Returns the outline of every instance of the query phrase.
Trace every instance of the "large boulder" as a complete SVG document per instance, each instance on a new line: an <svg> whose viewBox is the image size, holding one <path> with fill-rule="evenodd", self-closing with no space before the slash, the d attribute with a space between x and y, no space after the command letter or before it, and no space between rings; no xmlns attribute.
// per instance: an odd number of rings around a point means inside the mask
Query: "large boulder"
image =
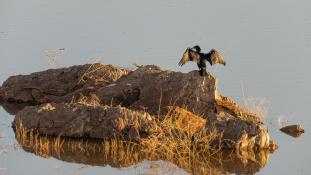
<svg viewBox="0 0 311 175"><path fill-rule="evenodd" d="M118 106L114 107L106 106L94 106L79 104L73 104L47 103L39 106L30 106L26 107L17 114L13 123L16 129L22 128L27 131L32 131L43 135L54 136L60 136L80 138L111 138L129 140L137 140L153 134L156 130L156 126L153 120L155 119L148 114L149 113L133 111L123 107Z"/></svg>
<svg viewBox="0 0 311 175"><path fill-rule="evenodd" d="M131 71L125 69L117 68L113 66L109 65L104 65L98 63L94 64L89 64L73 66L66 68L55 69L51 69L44 71L40 72L36 72L29 75L23 75L11 76L5 81L0 89L0 100L10 102L36 103L40 103L46 101L54 101L71 93L85 87L94 86L101 86L112 82L116 80L122 76L127 74Z"/></svg>
<svg viewBox="0 0 311 175"><path fill-rule="evenodd" d="M206 114L215 110L215 102L217 82L215 78L209 74L204 77L199 76L198 71L194 71L187 73L168 71L162 71L159 67L151 65L147 66L142 66L134 71L114 67L109 65L96 64L92 65L88 65L73 66L68 68L52 69L46 71L33 73L29 75L24 75L12 76L5 81L0 89L0 100L11 102L21 102L39 104L50 102L69 102L74 98L79 98L81 95L88 96L95 93L101 101L102 105L118 105L137 110L145 110L152 114L165 113L168 106L174 106L185 107L196 114Z"/></svg>
<svg viewBox="0 0 311 175"><path fill-rule="evenodd" d="M204 77L198 76L198 71L194 71L187 73L168 71L164 71L156 66L143 66L116 81L112 84L107 85L100 88L95 92L101 101L102 104L111 104L116 105L120 104L129 108L137 110L143 110L147 111L151 114L163 114L167 112L167 106L183 107L196 114L207 114L214 111L215 107L216 87L217 80L209 74Z"/></svg>
<svg viewBox="0 0 311 175"><path fill-rule="evenodd" d="M215 116L214 120L201 118L190 112L181 108L176 108L165 118L172 118L167 125L162 125L161 120L157 117L145 112L132 110L119 106L104 106L98 105L76 104L47 103L37 106L29 106L18 112L13 123L14 128L37 133L50 136L62 136L79 138L116 139L120 139L130 141L136 141L140 142L143 138L156 137L166 135L177 135L169 139L184 138L180 135L186 130L180 130L176 132L172 131L176 128L187 128L186 132L193 135L196 140L196 133L201 131L205 128L211 132L203 133L207 135L211 134L213 129L216 129L219 136L212 140L204 144L209 144L212 146L219 146L223 148L252 149L258 149L269 148L270 142L268 133L259 126L254 123L238 118L232 116L225 119L223 116ZM162 137L160 140L167 139Z"/></svg>

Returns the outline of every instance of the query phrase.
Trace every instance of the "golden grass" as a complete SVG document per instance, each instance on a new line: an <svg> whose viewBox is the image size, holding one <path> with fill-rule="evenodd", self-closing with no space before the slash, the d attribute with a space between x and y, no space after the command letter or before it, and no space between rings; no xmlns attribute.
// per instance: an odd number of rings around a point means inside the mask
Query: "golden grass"
<svg viewBox="0 0 311 175"><path fill-rule="evenodd" d="M222 150L218 149L214 149L206 143L218 137L215 131L209 132L202 128L193 132L190 128L178 123L181 119L176 118L174 119L164 118L160 124L165 132L143 140L141 143L125 141L114 139L105 139L98 141L65 138L59 137L51 137L41 136L31 131L26 131L20 122L16 124L16 137L18 142L22 148L35 154L46 158L51 156L61 160L92 165L110 165L114 167L127 167L138 164L144 160L161 160L171 162L186 171L195 174L223 174L228 171L221 165L227 162L231 162L231 168L237 160L239 161L238 166L246 166L250 161L253 168L255 160L260 167L265 165L268 160L268 151L258 155L252 152L246 154L238 153L233 150L227 155L223 156ZM148 172L160 172L154 167L146 168ZM175 170L168 170L173 174ZM195 135L196 140L191 137ZM179 115L175 113L170 115Z"/></svg>
<svg viewBox="0 0 311 175"><path fill-rule="evenodd" d="M78 97L73 96L69 104L69 105L82 104L88 106L98 106L102 105L100 103L100 99L94 94L89 97L82 95L81 95Z"/></svg>
<svg viewBox="0 0 311 175"><path fill-rule="evenodd" d="M220 143L221 139L221 134L214 128L205 128L206 120L182 108L169 107L168 112L163 116L158 115L156 119L151 120L155 125L153 134L145 138L141 138L138 142L133 142L116 139L103 139L101 144L93 144L87 141L74 141L66 142L66 139L61 137L43 137L32 131L26 131L21 122L16 122L16 137L19 144L24 148L31 149L34 153L43 157L48 157L53 156L61 159L62 155L69 151L77 155L82 154L92 155L102 151L104 161L108 161L113 158L118 159L113 161L119 161L128 166L134 163L140 162L142 158L152 160L163 160L171 162L189 172L200 172L198 174L205 174L207 173L220 174L224 171L216 169L210 164L221 151L219 145L214 146L212 143ZM81 104L89 106L100 106L99 99L95 96L91 98L81 96L78 98L73 98L70 105ZM133 126L139 131L144 125L145 120L139 119L129 121L129 125ZM245 103L246 105L241 108L246 112L255 111L251 108L253 103ZM241 155L241 159L246 156ZM200 167L195 170L194 167Z"/></svg>
<svg viewBox="0 0 311 175"><path fill-rule="evenodd" d="M258 117L259 117L260 120L264 122L266 120L266 116L269 108L271 104L270 101L264 98L254 97L247 97L243 96L242 100L241 98L241 103L239 106L240 110L245 113L248 114L252 114Z"/></svg>
<svg viewBox="0 0 311 175"><path fill-rule="evenodd" d="M54 105L53 107L52 104L48 103L44 104L38 111L38 113L39 113L43 111L51 111L55 109Z"/></svg>
<svg viewBox="0 0 311 175"><path fill-rule="evenodd" d="M16 138L19 144L24 147L31 148L33 149L35 154L39 155L46 158L53 154L58 154L59 156L62 150L62 146L64 142L61 138L60 136L56 137L55 136L52 140L47 137L43 137L41 136L37 133L35 133L31 130L26 130L23 126L22 122L21 121L17 121L15 125L15 130Z"/></svg>
<svg viewBox="0 0 311 175"><path fill-rule="evenodd" d="M210 131L205 127L205 120L196 116L197 120L191 121L192 117L188 117L195 114L189 114L189 112L181 108L171 108L165 116L156 121L157 123L158 132L150 137L143 139L140 143L140 150L146 153L152 157L159 157L160 159L169 160L187 169L191 169L192 163L197 160L202 158L203 154L207 159L212 155L221 148L216 149L211 146L211 142L217 140L215 139L220 139L220 135L216 132L216 128Z"/></svg>
<svg viewBox="0 0 311 175"><path fill-rule="evenodd" d="M250 99L252 98L245 99L247 98L243 98L242 103L241 105L237 105L233 100L227 97L219 96L216 99L216 108L218 113L223 112L231 115L240 119L256 123L257 124L263 124L264 122L266 113L265 112L267 108L262 105L266 103L257 104L256 102L255 102Z"/></svg>
<svg viewBox="0 0 311 175"><path fill-rule="evenodd" d="M241 112L247 115L248 113L250 117L249 120L254 120L254 116L259 119L262 123L265 123L268 110L271 105L271 103L268 99L264 98L248 96L245 95L244 87L243 82L241 82L241 86L242 96L240 99L240 101L239 108Z"/></svg>
<svg viewBox="0 0 311 175"><path fill-rule="evenodd" d="M120 68L116 69L113 67L109 65L105 65L98 63L92 63L79 79L77 83L77 85L84 83L89 80L91 80L97 83L110 83L116 80L121 77L121 76L126 75L129 73L129 70Z"/></svg>
<svg viewBox="0 0 311 175"><path fill-rule="evenodd" d="M76 153L76 154L88 152L92 153L97 151L110 152L104 156L114 157L118 157L123 160L125 156L130 156L132 162L134 158L137 162L140 156L135 151L139 150L139 154L155 159L160 159L170 161L186 169L191 170L194 161L202 160L202 156L207 159L220 149L213 148L210 144L212 140L219 139L219 136L215 130L209 131L205 127L205 120L193 121L187 116L191 115L188 111L181 108L171 108L167 114L158 120L153 120L156 124L156 133L137 142L133 142L114 139L104 139L101 147L96 146L88 143L88 141L80 142L72 142L66 145L66 150L70 149L71 151ZM43 157L48 157L52 155L59 158L64 152L64 138L58 137L45 137L31 131L27 131L23 126L22 122L18 121L16 124L16 138L22 147L32 149L34 153ZM139 127L141 120L135 120L135 123L131 123L131 125L136 125ZM88 100L83 98L82 103L87 103ZM119 150L123 150L121 155Z"/></svg>

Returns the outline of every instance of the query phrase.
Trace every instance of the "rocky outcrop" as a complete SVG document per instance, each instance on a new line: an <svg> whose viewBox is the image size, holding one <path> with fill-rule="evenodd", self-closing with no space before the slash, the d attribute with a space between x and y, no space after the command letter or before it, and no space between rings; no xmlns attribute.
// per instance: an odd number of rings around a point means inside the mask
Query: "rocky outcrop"
<svg viewBox="0 0 311 175"><path fill-rule="evenodd" d="M198 72L194 71L184 74L184 73L168 71L162 71L158 66L145 66L139 68L128 75L109 85L100 88L95 92L101 101L102 104L111 104L115 105L119 104L135 110L144 110L151 114L156 114L160 113L163 114L167 112L167 106L172 106L187 107L188 110L196 114L207 114L210 112L214 112L215 107L216 79L209 74L204 77L198 76Z"/></svg>
<svg viewBox="0 0 311 175"><path fill-rule="evenodd" d="M154 119L147 113L133 111L123 107L118 106L114 107L104 106L91 106L79 104L69 105L70 104L49 103L38 106L27 106L16 115L13 125L17 125L22 124L25 130L32 130L43 135L72 137L79 138L113 138L127 140L137 140L153 134L156 130L156 126L153 121Z"/></svg>
<svg viewBox="0 0 311 175"><path fill-rule="evenodd" d="M78 98L81 96L90 96L90 94L96 94L102 105L118 105L137 110L144 110L152 114L157 114L158 112L165 113L168 106L187 106L187 109L197 114L206 114L210 111L214 111L215 105L216 79L209 74L204 77L198 76L197 70L186 74L178 72L166 71L162 71L158 66L143 66L132 72L124 69L119 69L109 65L95 64L97 65L88 65L76 66L60 69L54 69L27 75L14 76L5 81L0 89L0 99L11 102L19 102L39 104L49 102L70 102L74 97Z"/></svg>
<svg viewBox="0 0 311 175"><path fill-rule="evenodd" d="M94 106L83 104L71 104L47 103L39 106L29 106L18 112L15 118L13 125L18 127L21 123L23 128L28 131L33 131L42 135L57 136L62 136L80 138L96 138L103 139L107 138L127 140L128 141L140 141L145 138L152 137L158 135L171 135L165 131L170 128L163 129L160 123L158 117L145 112L131 110L120 106ZM195 138L195 133L200 131L204 127L208 129L212 132L212 129L216 129L220 135L221 139L212 140L210 144L214 146L219 146L223 148L252 149L270 148L270 141L268 133L259 126L254 123L250 122L231 116L231 118L227 117L224 121L224 116L220 117L216 115L214 119L203 119L184 109L180 108L175 108L168 117L172 117L176 122L171 125L178 125L179 128L188 128ZM210 134L210 131L204 134Z"/></svg>
<svg viewBox="0 0 311 175"><path fill-rule="evenodd" d="M221 96L217 90L217 80L210 74L203 77L199 76L198 71L184 73L162 70L158 67L152 65L140 67L134 71L118 68L108 65L95 64L91 65L73 66L68 68L48 70L27 75L14 76L5 81L0 89L0 98L7 102L26 102L40 105L27 107L17 113L14 124L21 122L27 130L33 130L41 134L54 136L59 135L71 137L104 138L118 138L138 141L143 138L149 137L157 133L161 126L157 122L169 117L168 113L173 110L179 117L183 116L181 122L194 133L204 127L211 131L215 128L222 139L214 141L210 144L219 145L223 148L236 148L240 149L267 148L271 145L268 133L261 126L262 122L256 115L243 112L231 99Z"/></svg>
<svg viewBox="0 0 311 175"><path fill-rule="evenodd" d="M74 66L66 68L55 69L51 69L44 71L40 72L36 72L29 75L19 75L10 77L5 81L0 89L0 100L9 102L30 103L43 103L47 101L54 101L61 100L61 97L65 97L67 95L76 91L78 92L87 89L87 87L103 86L112 82L124 75L127 75L130 71L125 69L117 68L110 65L103 65L98 63L96 64L90 64Z"/></svg>

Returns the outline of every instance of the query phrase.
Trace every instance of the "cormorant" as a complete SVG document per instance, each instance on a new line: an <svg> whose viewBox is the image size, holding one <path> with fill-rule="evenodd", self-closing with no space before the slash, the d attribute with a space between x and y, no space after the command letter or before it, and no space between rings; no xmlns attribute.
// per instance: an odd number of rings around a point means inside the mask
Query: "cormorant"
<svg viewBox="0 0 311 175"><path fill-rule="evenodd" d="M223 57L219 52L214 49L210 49L212 50L208 53L201 53L201 49L200 46L197 45L192 48L187 48L178 64L179 66L183 66L186 62L190 61L194 61L197 62L197 63L199 70L200 75L203 76L207 75L206 68L206 59L210 64L211 66L217 63L220 64L226 65L226 63L223 58Z"/></svg>

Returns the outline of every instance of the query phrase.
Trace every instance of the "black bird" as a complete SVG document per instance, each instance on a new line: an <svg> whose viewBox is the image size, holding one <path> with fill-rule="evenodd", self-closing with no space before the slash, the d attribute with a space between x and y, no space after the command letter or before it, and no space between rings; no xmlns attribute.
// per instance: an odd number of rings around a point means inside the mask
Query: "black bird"
<svg viewBox="0 0 311 175"><path fill-rule="evenodd" d="M194 61L197 62L197 63L199 70L200 75L203 76L207 75L206 68L206 59L210 64L211 66L217 63L220 64L226 65L226 63L222 56L219 52L214 49L213 49L208 53L201 53L201 48L197 45L192 48L187 48L178 64L179 66L183 66L186 62L190 61Z"/></svg>

